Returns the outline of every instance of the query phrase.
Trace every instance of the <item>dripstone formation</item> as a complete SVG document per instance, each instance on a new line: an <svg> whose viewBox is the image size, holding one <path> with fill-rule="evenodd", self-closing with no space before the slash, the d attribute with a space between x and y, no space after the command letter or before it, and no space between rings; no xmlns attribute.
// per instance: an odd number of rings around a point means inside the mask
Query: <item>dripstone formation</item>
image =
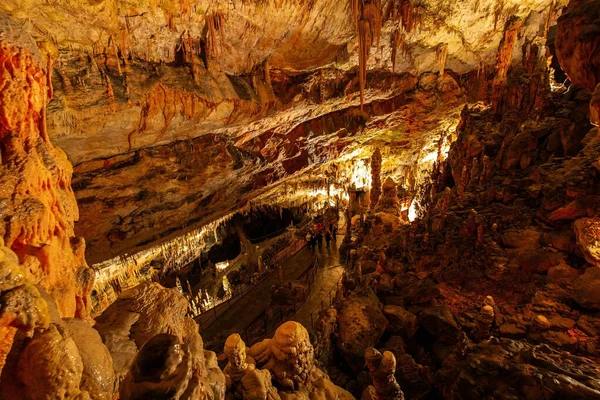
<svg viewBox="0 0 600 400"><path fill-rule="evenodd" d="M600 5L599 0L279 0L81 1L3 0L0 4L0 400L117 400L395 400L434 399L567 400L600 399Z"/></svg>

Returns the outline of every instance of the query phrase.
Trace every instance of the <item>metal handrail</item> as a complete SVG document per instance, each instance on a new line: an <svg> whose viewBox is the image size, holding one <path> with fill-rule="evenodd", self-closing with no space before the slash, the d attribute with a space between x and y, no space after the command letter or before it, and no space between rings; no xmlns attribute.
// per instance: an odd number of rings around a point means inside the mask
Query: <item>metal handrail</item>
<svg viewBox="0 0 600 400"><path fill-rule="evenodd" d="M291 313L283 314L283 310L280 309L279 319L269 322L264 315L264 313L244 329L240 334L242 334L244 339L247 344L258 342L271 334L283 323L293 317L306 302L310 295L310 291L315 280L318 263L318 257L315 255L310 265L308 274L305 274L307 278L307 282L309 286L306 295L301 303L294 303L294 307ZM224 340L219 340L219 342L206 349L214 351L221 357L224 343ZM251 332L254 328L261 327L261 324L264 329L264 332L258 335L253 335Z"/></svg>
<svg viewBox="0 0 600 400"><path fill-rule="evenodd" d="M223 304L227 303L227 307L226 310L231 307L232 301L236 301L245 295L257 285L276 272L275 268L270 270L265 270L259 280L249 284L244 284L236 290L232 291L232 296L214 303L212 307L193 317L194 320L200 324L200 331L204 330L218 319L218 316L216 312L216 308ZM279 260L276 261L279 263L285 263L294 255L306 245L306 241L297 241L293 251L287 254ZM208 323L203 324L200 318L210 312L214 312L214 319ZM233 292L238 292L234 294Z"/></svg>

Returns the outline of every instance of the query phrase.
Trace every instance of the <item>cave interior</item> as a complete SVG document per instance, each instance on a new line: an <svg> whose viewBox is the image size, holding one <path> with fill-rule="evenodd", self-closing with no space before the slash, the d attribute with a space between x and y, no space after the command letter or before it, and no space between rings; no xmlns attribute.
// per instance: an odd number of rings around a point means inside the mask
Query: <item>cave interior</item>
<svg viewBox="0 0 600 400"><path fill-rule="evenodd" d="M600 400L600 0L0 0L0 400L146 400L437 400L569 400Z"/></svg>

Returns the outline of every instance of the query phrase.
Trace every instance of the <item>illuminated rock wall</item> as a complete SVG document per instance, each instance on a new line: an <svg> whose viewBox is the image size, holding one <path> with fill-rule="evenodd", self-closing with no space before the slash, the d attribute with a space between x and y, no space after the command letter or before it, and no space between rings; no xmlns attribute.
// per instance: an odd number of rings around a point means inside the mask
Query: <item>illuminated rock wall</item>
<svg viewBox="0 0 600 400"><path fill-rule="evenodd" d="M1 152L0 177L0 232L6 245L17 254L26 271L27 278L44 288L57 300L59 311L63 317L82 316L87 315L88 297L94 278L84 259L84 241L74 235L73 225L78 216L78 210L71 186L72 168L64 153L50 143L46 128L46 105L52 94L48 72L56 55L51 44L41 43L43 54L38 49L35 42L15 26L4 14L0 14L0 66L0 143Z"/></svg>

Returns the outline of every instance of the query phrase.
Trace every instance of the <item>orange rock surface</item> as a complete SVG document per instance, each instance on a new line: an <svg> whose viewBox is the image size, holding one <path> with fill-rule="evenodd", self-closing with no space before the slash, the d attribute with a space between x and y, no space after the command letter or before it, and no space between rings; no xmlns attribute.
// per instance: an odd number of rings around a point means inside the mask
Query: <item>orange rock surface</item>
<svg viewBox="0 0 600 400"><path fill-rule="evenodd" d="M2 151L0 162L0 213L3 217L0 226L0 233L6 245L14 251L25 268L27 279L47 290L57 301L61 315L65 317L77 316L84 317L87 313L89 291L94 278L84 259L84 241L74 235L73 225L78 216L78 209L71 187L72 168L65 154L50 143L46 131L45 111L47 103L52 95L48 71L55 55L51 45L45 46L45 54L41 53L33 40L18 30L6 16L0 15L0 26L6 34L0 37L0 63L3 67L0 82L0 147Z"/></svg>

